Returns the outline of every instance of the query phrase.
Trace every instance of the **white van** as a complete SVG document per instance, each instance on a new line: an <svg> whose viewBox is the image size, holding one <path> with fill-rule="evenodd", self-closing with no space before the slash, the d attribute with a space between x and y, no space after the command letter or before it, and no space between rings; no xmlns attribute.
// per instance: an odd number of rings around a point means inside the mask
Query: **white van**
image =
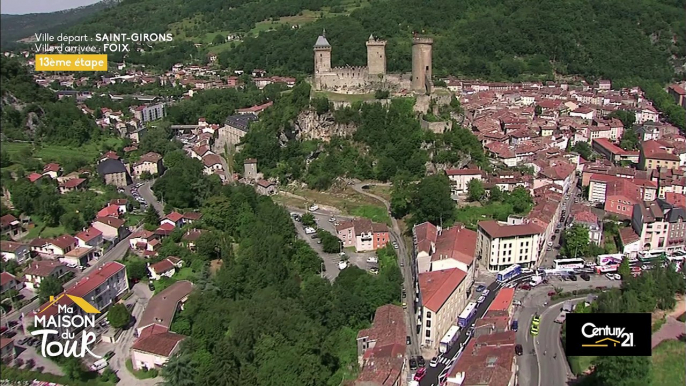
<svg viewBox="0 0 686 386"><path fill-rule="evenodd" d="M307 227L306 229L305 227L305 233L309 235L310 234L316 233L316 230L315 229L311 227Z"/></svg>
<svg viewBox="0 0 686 386"><path fill-rule="evenodd" d="M101 359L97 361L90 367L92 371L98 371L107 367L108 363L106 359Z"/></svg>
<svg viewBox="0 0 686 386"><path fill-rule="evenodd" d="M309 208L309 211L317 211L319 209L318 205L314 204Z"/></svg>

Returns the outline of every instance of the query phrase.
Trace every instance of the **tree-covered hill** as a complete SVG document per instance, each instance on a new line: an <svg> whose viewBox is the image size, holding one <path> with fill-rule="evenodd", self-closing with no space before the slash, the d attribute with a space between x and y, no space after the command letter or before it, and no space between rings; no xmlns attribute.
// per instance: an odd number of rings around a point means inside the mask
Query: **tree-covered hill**
<svg viewBox="0 0 686 386"><path fill-rule="evenodd" d="M364 65L366 58L364 42L371 33L390 40L387 46L389 71L409 71L411 61L409 40L413 31L422 31L435 37L434 66L436 75L459 75L497 79L513 79L530 75L574 74L628 81L646 79L668 82L676 72L682 77L686 43L686 20L683 16L686 0L639 0L630 2L618 0L544 0L534 3L523 0L371 0L368 4L359 0L268 0L256 1L234 0L124 0L120 5L96 15L92 20L74 27L74 32L139 31L143 25L147 31L171 32L184 39L200 36L208 42L201 50L226 50L220 60L223 65L239 68L259 67L282 73L311 73L313 65L311 49L314 41L324 27L333 46L333 64ZM257 22L285 17L305 14L317 14L313 19L303 18L297 29L288 24L255 37L248 33L244 42L236 45L220 44L213 48L211 44L213 34L246 33L254 29Z"/></svg>

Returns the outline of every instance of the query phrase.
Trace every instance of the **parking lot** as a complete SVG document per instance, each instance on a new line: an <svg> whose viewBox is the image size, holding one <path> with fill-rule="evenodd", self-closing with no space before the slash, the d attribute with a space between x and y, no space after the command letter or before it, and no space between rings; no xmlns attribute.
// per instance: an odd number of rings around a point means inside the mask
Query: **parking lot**
<svg viewBox="0 0 686 386"><path fill-rule="evenodd" d="M313 239L311 235L306 234L303 224L292 216L299 237L307 242L323 259L325 271L323 275L331 281L335 280L340 271L339 266L342 256L338 253L325 253L322 248L322 245L318 243L318 239ZM356 252L347 247L344 251L348 259L349 263L367 271L373 268L378 268L378 263L368 262L368 258L377 256L374 251L366 252ZM349 217L335 216L335 221L330 221L332 217L329 213L316 212L309 212L314 216L317 227L327 231L336 236L335 222L351 220ZM303 211L292 211L291 213L303 214Z"/></svg>

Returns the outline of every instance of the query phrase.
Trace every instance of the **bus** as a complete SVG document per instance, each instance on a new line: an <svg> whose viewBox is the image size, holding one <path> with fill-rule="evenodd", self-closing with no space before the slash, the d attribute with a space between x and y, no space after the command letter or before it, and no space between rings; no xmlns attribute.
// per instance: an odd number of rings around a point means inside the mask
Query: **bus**
<svg viewBox="0 0 686 386"><path fill-rule="evenodd" d="M505 282L521 274L522 273L522 269L520 265L516 264L515 264L497 273L497 281L500 282Z"/></svg>
<svg viewBox="0 0 686 386"><path fill-rule="evenodd" d="M663 251L655 250L652 251L640 252L639 251L638 258L642 263L648 263L661 262L665 259L666 255Z"/></svg>
<svg viewBox="0 0 686 386"><path fill-rule="evenodd" d="M579 269L584 268L585 264L584 260L580 258L572 258L570 259L558 259L554 261L554 269L558 270L563 269Z"/></svg>
<svg viewBox="0 0 686 386"><path fill-rule="evenodd" d="M622 262L623 258L623 254L619 253L620 254L610 254L598 255L596 261L598 266L611 265L615 264L619 264Z"/></svg>
<svg viewBox="0 0 686 386"><path fill-rule="evenodd" d="M440 342L439 347L439 353L444 354L450 351L453 346L457 341L459 337L459 326L451 326L447 333L445 335Z"/></svg>
<svg viewBox="0 0 686 386"><path fill-rule="evenodd" d="M468 326L470 322L474 317L476 313L477 309L477 302L470 302L459 316L458 319L458 325L463 328Z"/></svg>

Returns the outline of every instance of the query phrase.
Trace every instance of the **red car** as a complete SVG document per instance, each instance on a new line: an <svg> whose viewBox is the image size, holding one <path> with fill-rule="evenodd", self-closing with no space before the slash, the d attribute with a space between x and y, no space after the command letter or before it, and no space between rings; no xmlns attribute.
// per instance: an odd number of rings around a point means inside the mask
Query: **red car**
<svg viewBox="0 0 686 386"><path fill-rule="evenodd" d="M530 290L531 288L532 287L528 284L521 284L519 287L520 289L525 290Z"/></svg>
<svg viewBox="0 0 686 386"><path fill-rule="evenodd" d="M548 296L552 296L556 295L556 292L554 291L550 291L549 293L548 291Z"/></svg>
<svg viewBox="0 0 686 386"><path fill-rule="evenodd" d="M414 380L418 382L426 375L426 368L419 368L415 374L414 376Z"/></svg>

